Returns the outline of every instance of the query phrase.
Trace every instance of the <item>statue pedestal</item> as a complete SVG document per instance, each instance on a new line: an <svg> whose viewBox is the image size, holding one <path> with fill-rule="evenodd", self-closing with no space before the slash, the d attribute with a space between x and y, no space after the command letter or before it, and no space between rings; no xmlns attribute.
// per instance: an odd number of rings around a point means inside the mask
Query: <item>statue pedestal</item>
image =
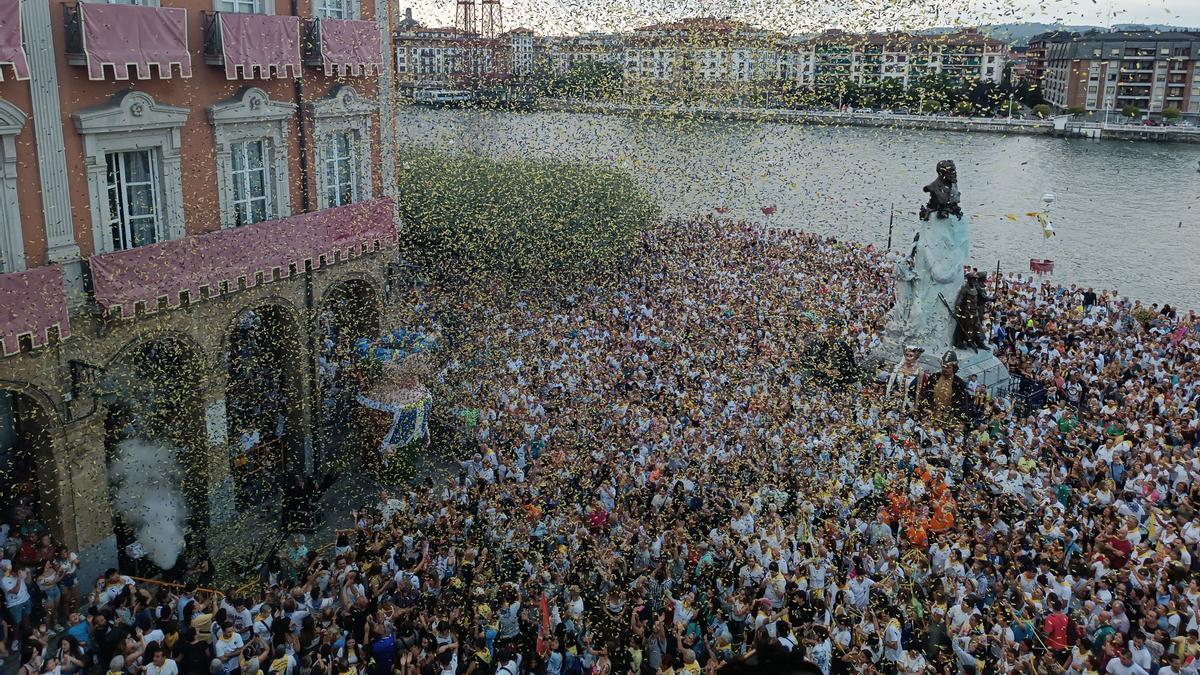
<svg viewBox="0 0 1200 675"><path fill-rule="evenodd" d="M958 361L957 376L966 383L972 375L977 375L977 380L993 396L1006 390L1010 379L1006 366L989 350L954 349ZM894 366L903 360L903 351L900 345L890 340L886 340L871 355L869 362L873 362L878 369L876 376L877 381L886 382ZM917 359L917 365L924 371L932 375L940 372L942 355L925 352Z"/></svg>
<svg viewBox="0 0 1200 675"><path fill-rule="evenodd" d="M1008 389L1009 374L1005 365L989 350L955 349L958 359L957 377L967 382L972 375L976 375L979 383L993 396Z"/></svg>

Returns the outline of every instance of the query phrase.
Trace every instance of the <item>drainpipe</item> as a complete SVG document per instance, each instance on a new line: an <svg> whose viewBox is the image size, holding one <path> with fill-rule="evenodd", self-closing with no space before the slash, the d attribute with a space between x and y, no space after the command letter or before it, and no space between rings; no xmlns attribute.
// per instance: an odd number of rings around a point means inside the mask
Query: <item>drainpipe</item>
<svg viewBox="0 0 1200 675"><path fill-rule="evenodd" d="M314 471L314 442L318 432L323 426L321 422L322 415L316 337L318 323L316 314L313 269L306 266L304 277L304 300L306 313L308 317L306 336L308 356L308 369L310 380L309 403L310 407L309 432L304 438L299 469L308 475ZM311 206L309 185L308 140L306 124L306 113L301 79L294 79L294 100L297 110L298 141L301 211L308 212ZM290 0L291 15L300 17L300 0Z"/></svg>
<svg viewBox="0 0 1200 675"><path fill-rule="evenodd" d="M310 210L308 149L308 139L306 133L306 114L304 104L302 82L301 78L295 78L294 83L294 102L297 108L298 144L300 171L300 187L301 209L304 213ZM290 0L291 15L300 17L299 8L300 0Z"/></svg>

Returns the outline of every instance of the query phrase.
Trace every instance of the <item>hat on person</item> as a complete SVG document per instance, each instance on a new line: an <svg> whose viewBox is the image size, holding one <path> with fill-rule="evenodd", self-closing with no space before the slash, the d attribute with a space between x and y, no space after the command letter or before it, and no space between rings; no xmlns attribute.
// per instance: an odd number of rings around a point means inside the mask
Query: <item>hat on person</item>
<svg viewBox="0 0 1200 675"><path fill-rule="evenodd" d="M109 664L109 671L123 671L125 667L125 661L124 656L120 655L115 655L112 659Z"/></svg>

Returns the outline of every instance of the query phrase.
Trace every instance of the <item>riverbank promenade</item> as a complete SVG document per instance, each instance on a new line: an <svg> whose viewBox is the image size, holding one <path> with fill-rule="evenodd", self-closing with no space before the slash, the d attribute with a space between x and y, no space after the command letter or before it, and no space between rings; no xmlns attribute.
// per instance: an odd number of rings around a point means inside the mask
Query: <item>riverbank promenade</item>
<svg viewBox="0 0 1200 675"><path fill-rule="evenodd" d="M857 126L966 132L1077 137L1099 140L1133 140L1167 142L1200 143L1200 129L1178 126L1171 127L1074 121L1071 116L1040 120L1014 118L962 117L943 115L921 115L872 112L850 112L767 108L740 106L710 106L612 103L574 99L543 99L537 103L538 109L550 111L621 115L650 115L704 119L811 124L831 126Z"/></svg>

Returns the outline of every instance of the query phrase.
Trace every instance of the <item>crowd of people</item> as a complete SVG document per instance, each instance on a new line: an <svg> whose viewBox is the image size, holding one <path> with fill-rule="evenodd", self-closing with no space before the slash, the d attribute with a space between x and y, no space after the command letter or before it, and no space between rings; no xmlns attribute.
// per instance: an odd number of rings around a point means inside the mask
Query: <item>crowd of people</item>
<svg viewBox="0 0 1200 675"><path fill-rule="evenodd" d="M1200 649L1200 456L1200 324L1192 311L1131 303L1116 293L1064 287L1013 276L994 286L986 334L1022 386L978 394L972 414L949 420L890 397L870 373L846 372L873 352L891 298L889 253L800 232L774 233L769 245L755 228L703 220L665 223L649 231L620 285L475 301L469 339L447 341L433 388L437 409L455 415L467 449L448 478L386 493L360 510L326 555L295 539L260 587L212 596L135 583L114 570L87 597L53 602L37 565L4 563L8 640L20 640L24 673L80 672L93 662L115 673L595 675L779 672L784 658L802 659L821 673L1021 673L1196 674ZM411 304L411 326L439 335L450 309L472 301L426 289ZM65 635L55 652L46 637L58 621ZM42 604L29 622L33 594Z"/></svg>

